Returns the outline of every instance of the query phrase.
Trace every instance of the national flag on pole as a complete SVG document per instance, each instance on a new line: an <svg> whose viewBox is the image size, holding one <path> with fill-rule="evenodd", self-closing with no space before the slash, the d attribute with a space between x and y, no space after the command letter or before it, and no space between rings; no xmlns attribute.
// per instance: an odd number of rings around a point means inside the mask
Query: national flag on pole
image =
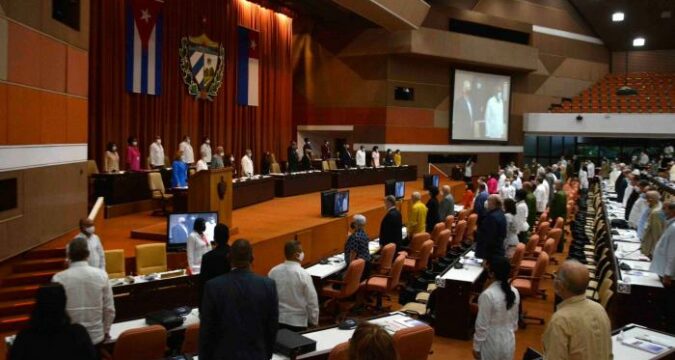
<svg viewBox="0 0 675 360"><path fill-rule="evenodd" d="M128 4L126 24L126 88L128 92L156 95L160 95L161 81L163 14L162 15L163 1L159 0L127 0Z"/></svg>
<svg viewBox="0 0 675 360"><path fill-rule="evenodd" d="M259 106L259 32L242 27L238 27L237 86L237 104L245 106Z"/></svg>

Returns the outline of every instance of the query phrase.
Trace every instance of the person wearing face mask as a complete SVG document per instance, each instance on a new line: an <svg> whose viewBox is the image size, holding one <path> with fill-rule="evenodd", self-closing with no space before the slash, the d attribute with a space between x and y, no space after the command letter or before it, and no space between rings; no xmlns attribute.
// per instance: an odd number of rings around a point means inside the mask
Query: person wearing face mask
<svg viewBox="0 0 675 360"><path fill-rule="evenodd" d="M275 281L277 289L279 301L279 328L283 328L298 332L306 330L308 326L314 326L318 325L319 315L319 308L318 297L311 276L301 265L304 258L304 254L301 243L296 240L290 240L284 245L285 262L276 266L269 272L268 277Z"/></svg>
<svg viewBox="0 0 675 360"><path fill-rule="evenodd" d="M182 158L185 163L189 165L191 165L195 162L194 159L194 153L193 149L191 145L191 141L189 136L185 135L183 138L183 140L179 145L179 150L183 152Z"/></svg>
<svg viewBox="0 0 675 360"><path fill-rule="evenodd" d="M243 156L241 160L242 176L248 177L252 177L254 174L254 164L252 158L252 153L251 149L247 149L244 156Z"/></svg>
<svg viewBox="0 0 675 360"><path fill-rule="evenodd" d="M207 238L205 233L206 229L206 221L202 218L197 218L194 223L193 228L193 232L188 236L187 243L187 252L188 266L193 274L199 274L201 270L202 260L203 255L207 253L212 249L210 241Z"/></svg>
<svg viewBox="0 0 675 360"><path fill-rule="evenodd" d="M216 149L216 154L212 155L212 160L210 164L210 168L213 169L219 169L224 167L224 157L225 155L224 150L222 146L218 146Z"/></svg>
<svg viewBox="0 0 675 360"><path fill-rule="evenodd" d="M202 151L200 160L196 162L196 172L208 170L207 154L206 152L203 152Z"/></svg>
<svg viewBox="0 0 675 360"><path fill-rule="evenodd" d="M485 136L494 139L500 139L504 138L505 123L504 120L504 102L502 96L502 90L500 84L495 87L495 93L487 102L485 112Z"/></svg>
<svg viewBox="0 0 675 360"><path fill-rule="evenodd" d="M156 169L162 168L166 165L165 162L165 155L160 136L155 136L155 140L150 146L150 164L151 168Z"/></svg>
<svg viewBox="0 0 675 360"><path fill-rule="evenodd" d="M87 241L89 252L89 257L87 261L90 266L106 271L105 254L100 239L95 233L95 229L93 220L86 218L82 218L79 223L80 233L73 239L82 238Z"/></svg>
<svg viewBox="0 0 675 360"><path fill-rule="evenodd" d="M140 158L141 156L136 137L130 136L127 141L128 142L127 151L126 161L127 165L127 169L130 171L140 171Z"/></svg>
<svg viewBox="0 0 675 360"><path fill-rule="evenodd" d="M107 146L107 149L105 153L104 164L104 171L107 173L113 173L119 171L119 155L117 151L117 147L115 143L109 142Z"/></svg>
<svg viewBox="0 0 675 360"><path fill-rule="evenodd" d="M212 151L210 143L210 139L207 135L203 138L203 142L200 148L200 154L203 154L202 159L207 163L211 163L212 161Z"/></svg>

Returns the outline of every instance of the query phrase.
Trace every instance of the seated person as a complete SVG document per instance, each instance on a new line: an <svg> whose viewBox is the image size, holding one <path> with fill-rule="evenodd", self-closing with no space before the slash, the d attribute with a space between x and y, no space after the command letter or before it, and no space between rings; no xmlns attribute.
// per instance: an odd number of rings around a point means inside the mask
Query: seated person
<svg viewBox="0 0 675 360"><path fill-rule="evenodd" d="M362 279L366 279L370 272L370 267L371 255L369 249L369 238L365 231L366 217L360 214L354 215L350 226L353 232L351 233L346 242L344 250L344 256L347 266L353 259L361 259L365 260L365 266Z"/></svg>

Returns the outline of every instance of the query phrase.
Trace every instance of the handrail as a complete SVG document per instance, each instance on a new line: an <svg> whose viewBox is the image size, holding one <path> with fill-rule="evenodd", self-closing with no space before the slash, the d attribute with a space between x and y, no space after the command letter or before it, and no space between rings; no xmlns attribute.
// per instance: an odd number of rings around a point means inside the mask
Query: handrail
<svg viewBox="0 0 675 360"><path fill-rule="evenodd" d="M438 172L447 178L449 178L449 176L441 169L437 166L431 163L429 163L428 166L428 173L431 174L432 167Z"/></svg>

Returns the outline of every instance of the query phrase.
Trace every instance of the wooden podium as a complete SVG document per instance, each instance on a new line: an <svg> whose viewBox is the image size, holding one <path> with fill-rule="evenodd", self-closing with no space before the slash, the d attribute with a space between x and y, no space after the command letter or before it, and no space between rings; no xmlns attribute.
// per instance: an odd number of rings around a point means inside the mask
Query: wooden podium
<svg viewBox="0 0 675 360"><path fill-rule="evenodd" d="M223 223L232 229L232 200L233 196L232 177L232 168L222 168L197 172L188 179L188 202L187 207L189 212L217 212L219 215L219 222Z"/></svg>

